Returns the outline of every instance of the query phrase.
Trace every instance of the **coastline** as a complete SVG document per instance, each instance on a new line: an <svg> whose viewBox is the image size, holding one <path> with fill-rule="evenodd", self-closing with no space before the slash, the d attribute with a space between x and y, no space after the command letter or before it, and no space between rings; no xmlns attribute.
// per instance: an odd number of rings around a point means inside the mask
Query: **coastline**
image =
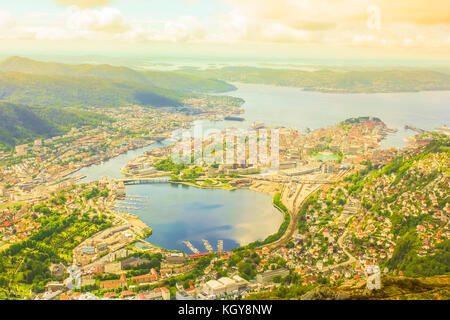
<svg viewBox="0 0 450 320"><path fill-rule="evenodd" d="M275 204L274 200L274 196L265 192L256 189L252 189L251 186L225 187L227 186L203 186L195 184L190 182L184 181L170 181L166 183L184 185L201 189L220 189L228 191L234 191L240 189L245 189L260 193L271 197L272 199L271 203L274 208L281 214L286 214L280 207ZM136 239L133 243L141 241L147 244L152 247L158 248L165 251L174 251L166 248L160 247L154 244L150 240L146 240L150 235L146 237L141 237L140 239ZM135 214L127 213L132 215L143 224L144 224L151 229L144 221ZM293 228L290 226L282 233L280 238L275 241L278 241L285 236L287 230ZM248 246L246 245L240 245L232 250L240 250L238 249ZM293 214L289 212L290 221L292 222L292 218ZM264 239L270 238L273 234L268 234ZM284 219L281 223L279 227L281 229L283 222L287 219ZM117 214L121 214L116 211L112 208L111 209ZM269 245L273 243L272 242L265 244L265 245ZM276 233L278 233L279 229L278 230Z"/></svg>

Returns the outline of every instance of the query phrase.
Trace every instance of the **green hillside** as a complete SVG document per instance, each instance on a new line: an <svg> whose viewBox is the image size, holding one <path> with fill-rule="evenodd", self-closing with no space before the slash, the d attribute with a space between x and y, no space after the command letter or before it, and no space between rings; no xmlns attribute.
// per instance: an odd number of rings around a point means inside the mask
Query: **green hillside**
<svg viewBox="0 0 450 320"><path fill-rule="evenodd" d="M29 74L42 75L79 77L90 77L136 83L167 89L177 90L187 93L191 92L202 93L215 93L231 91L237 88L221 80L208 79L193 75L189 75L176 72L146 71L141 72L125 67L106 65L92 65L88 64L78 65L71 65L49 62L42 62L20 57L11 57L0 62L0 71L7 72L17 72Z"/></svg>
<svg viewBox="0 0 450 320"><path fill-rule="evenodd" d="M450 240L448 236L448 211L450 198L448 190L450 143L449 138L443 135L426 133L434 139L423 149L412 152L405 152L383 167L376 169L370 164L364 169L344 178L344 181L326 190L320 190L306 200L299 213L298 232L305 236L301 245L297 245L299 254L303 255L314 248L319 248L318 259L322 259L330 245L328 241L323 247L321 240L315 241L310 239L323 239L323 230L339 232L340 241L335 242L338 246L346 249L348 254L355 257L355 261L347 260L331 263L335 266L326 272L316 273L317 280L312 283L304 283L304 276L292 273L281 279L282 286L251 295L247 299L300 299L304 300L355 299L432 299L449 297L450 263ZM361 259L379 266L383 273L381 290L370 292L366 289L367 277L363 274L350 278L343 277L333 282L329 280L336 270L355 269ZM388 246L393 249L392 255L382 255L378 253L389 251L383 248L383 239L388 239ZM319 212L318 224L310 217ZM314 266L314 261L308 256L307 266ZM318 232L312 231L311 225L318 225ZM346 222L337 222L343 213ZM368 233L357 238L356 233L363 232ZM375 237L379 242L371 241Z"/></svg>
<svg viewBox="0 0 450 320"><path fill-rule="evenodd" d="M177 107L182 106L182 101L186 96L175 91L163 89L137 83L86 77L50 76L10 72L6 73L0 73L0 100L30 105L51 106L60 106L64 107L75 106L86 106L117 107L126 104L136 104L155 107Z"/></svg>
<svg viewBox="0 0 450 320"><path fill-rule="evenodd" d="M62 134L68 131L73 127L77 127L87 125L97 125L102 123L102 121L112 121L108 117L91 112L68 108L64 109L52 107L38 108L31 108L27 106L3 102L0 102L0 149L9 149L17 145L31 142L38 138L47 138Z"/></svg>
<svg viewBox="0 0 450 320"><path fill-rule="evenodd" d="M224 67L222 68L214 68L203 70L192 68L184 68L183 72L199 76L220 79L227 81L234 82L287 86L304 88L305 90L327 92L364 93L387 92L400 92L434 90L450 90L450 75L433 71L423 70L391 70L369 71L365 70L340 72L329 70L307 71L300 70L278 69L247 67Z"/></svg>

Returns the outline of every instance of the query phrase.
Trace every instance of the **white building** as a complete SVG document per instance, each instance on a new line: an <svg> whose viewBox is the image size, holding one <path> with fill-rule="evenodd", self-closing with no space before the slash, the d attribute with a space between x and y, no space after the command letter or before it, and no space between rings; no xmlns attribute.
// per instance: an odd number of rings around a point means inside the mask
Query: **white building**
<svg viewBox="0 0 450 320"><path fill-rule="evenodd" d="M233 280L227 277L223 277L217 280L225 287L225 294L228 295L232 294L238 291L238 285L235 280Z"/></svg>
<svg viewBox="0 0 450 320"><path fill-rule="evenodd" d="M248 288L249 282L238 275L235 275L231 278L237 283L238 289L238 291L246 290Z"/></svg>
<svg viewBox="0 0 450 320"><path fill-rule="evenodd" d="M204 291L210 295L214 295L219 297L225 295L226 287L220 282L216 280L210 280L205 284Z"/></svg>

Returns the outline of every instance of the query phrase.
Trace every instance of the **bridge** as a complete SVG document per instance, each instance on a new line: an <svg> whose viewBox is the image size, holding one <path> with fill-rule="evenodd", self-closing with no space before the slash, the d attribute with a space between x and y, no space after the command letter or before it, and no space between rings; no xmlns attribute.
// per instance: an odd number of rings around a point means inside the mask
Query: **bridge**
<svg viewBox="0 0 450 320"><path fill-rule="evenodd" d="M301 184L312 184L310 185L317 184L334 184L335 182L336 181L322 180L316 180L296 179L292 179L294 178L286 179L272 179L266 178L252 177L252 179L278 183L289 183L293 182Z"/></svg>
<svg viewBox="0 0 450 320"><path fill-rule="evenodd" d="M155 140L154 141L160 142L166 139L167 139L171 137L167 135L154 135L147 137L151 140Z"/></svg>
<svg viewBox="0 0 450 320"><path fill-rule="evenodd" d="M170 179L169 177L149 178L137 178L129 177L131 178L115 179L116 182L122 182L126 185L132 185L147 184L164 183L168 183Z"/></svg>

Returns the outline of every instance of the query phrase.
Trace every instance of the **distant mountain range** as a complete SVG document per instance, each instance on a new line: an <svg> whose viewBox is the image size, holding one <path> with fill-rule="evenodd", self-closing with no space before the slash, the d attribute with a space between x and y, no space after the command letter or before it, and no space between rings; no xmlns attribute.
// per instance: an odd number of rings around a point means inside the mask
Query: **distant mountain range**
<svg viewBox="0 0 450 320"><path fill-rule="evenodd" d="M0 62L0 101L5 102L0 105L0 144L9 147L40 136L44 137L59 134L71 126L94 123L99 118L75 108L87 106L116 107L132 104L155 107L174 107L182 110L184 99L235 90L237 88L225 81L300 87L306 90L342 93L346 92L357 93L389 92L431 90L450 90L450 75L434 71L420 70L371 70L349 71L324 70L310 71L246 67L235 67L213 68L203 70L195 68L184 68L179 71L138 71L131 68L107 65L87 64L75 65L47 62L42 62L20 57L10 57ZM213 98L222 100L226 104L239 99L220 95Z"/></svg>
<svg viewBox="0 0 450 320"><path fill-rule="evenodd" d="M25 58L12 57L0 62L0 100L34 106L57 106L61 107L76 106L91 106L116 107L126 104L136 104L155 107L182 107L184 99L193 95L229 91L236 88L223 81L206 79L196 76L167 72L140 72L124 67L118 67L107 65L69 65L57 63L40 62Z"/></svg>
<svg viewBox="0 0 450 320"><path fill-rule="evenodd" d="M31 59L19 57L10 57L0 62L0 71L9 72L16 72L29 74L59 76L82 77L89 77L119 81L137 83L154 87L173 90L186 93L220 93L235 90L234 86L220 80L206 78L177 72L155 71L137 71L126 67L114 66L105 64L101 65L86 64L78 65L73 65L57 63L36 61Z"/></svg>
<svg viewBox="0 0 450 320"><path fill-rule="evenodd" d="M29 142L40 137L44 138L58 135L75 126L98 123L104 120L103 116L78 109L85 106L116 107L132 104L155 107L174 107L182 110L184 99L195 96L203 96L210 93L220 93L237 89L224 81L173 72L147 71L141 72L129 68L106 65L73 65L57 63L42 62L20 57L11 57L0 62L0 147L11 148L18 144Z"/></svg>
<svg viewBox="0 0 450 320"><path fill-rule="evenodd" d="M184 68L182 72L202 77L221 79L225 81L297 87L310 91L315 91L335 93L370 93L393 92L406 92L436 90L450 90L450 74L420 69L414 70L387 69L385 68L378 70L344 70L340 71L324 69L315 71L307 71L291 69L279 69L235 66L231 67L202 69L192 68Z"/></svg>

